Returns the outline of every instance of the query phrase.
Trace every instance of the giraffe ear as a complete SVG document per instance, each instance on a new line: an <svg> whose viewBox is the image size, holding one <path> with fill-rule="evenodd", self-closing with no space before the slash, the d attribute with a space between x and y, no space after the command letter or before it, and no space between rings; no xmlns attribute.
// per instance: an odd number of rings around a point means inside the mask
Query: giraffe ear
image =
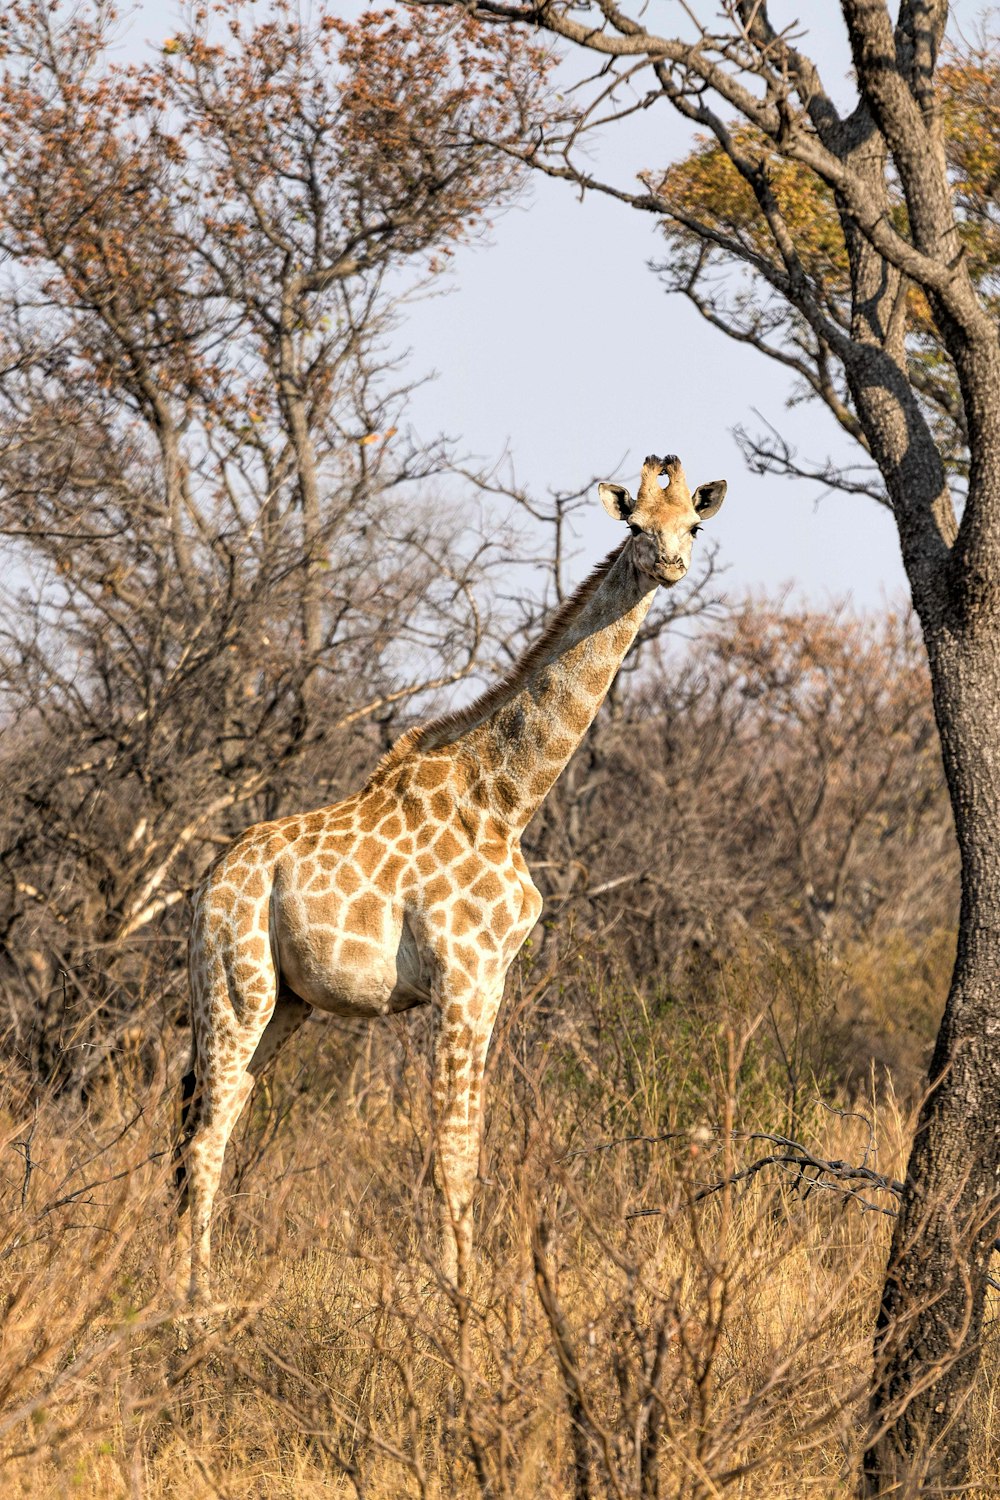
<svg viewBox="0 0 1000 1500"><path fill-rule="evenodd" d="M610 482L601 482L599 486L599 495L605 509L612 518L623 521L628 519L635 507L635 502L626 487Z"/></svg>
<svg viewBox="0 0 1000 1500"><path fill-rule="evenodd" d="M724 479L699 486L692 496L692 502L701 519L707 519L714 515L721 507L727 491L727 483Z"/></svg>

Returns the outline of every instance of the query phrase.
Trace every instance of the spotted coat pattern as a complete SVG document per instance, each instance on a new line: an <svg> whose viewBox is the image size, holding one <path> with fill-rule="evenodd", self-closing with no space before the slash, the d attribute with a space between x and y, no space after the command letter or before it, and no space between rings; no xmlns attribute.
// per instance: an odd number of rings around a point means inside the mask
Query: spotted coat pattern
<svg viewBox="0 0 1000 1500"><path fill-rule="evenodd" d="M719 484L690 493L677 459L647 458L637 501L619 486L601 486L605 506L629 521L633 533L568 601L509 677L468 708L404 735L361 790L338 804L250 827L216 862L196 895L189 953L193 1043L192 1069L184 1083L187 1114L179 1171L191 1202L192 1296L208 1291L211 1216L229 1136L260 1073L314 1008L340 1015L380 1016L430 1002L437 1011L433 1098L436 1172L443 1206L442 1247L446 1275L463 1285L471 1251L473 1189L478 1165L484 1065L508 969L541 913L542 902L520 851L520 833L564 767L595 714L652 601L658 582L674 582L686 569L699 516L717 509Z"/></svg>

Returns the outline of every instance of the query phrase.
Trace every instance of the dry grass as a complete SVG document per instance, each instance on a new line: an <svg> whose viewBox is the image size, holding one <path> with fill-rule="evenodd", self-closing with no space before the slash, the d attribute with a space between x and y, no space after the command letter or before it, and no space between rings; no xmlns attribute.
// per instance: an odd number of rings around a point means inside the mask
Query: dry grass
<svg viewBox="0 0 1000 1500"><path fill-rule="evenodd" d="M81 1114L55 1102L29 1107L8 1078L2 1093L0 1292L5 1312L0 1358L0 1449L5 1493L31 1496L186 1497L533 1497L832 1497L852 1494L872 1327L891 1221L848 1200L764 1171L747 1187L693 1203L696 1190L759 1153L740 1133L785 1124L787 1068L754 1004L710 1021L595 985L572 1026L536 1010L526 1020L512 1003L492 1058L491 1106L472 1304L464 1309L438 1280L428 1224L430 1201L421 1021L370 1034L311 1025L242 1123L216 1235L218 1308L206 1328L194 1327L173 1287L173 1225L166 1157L175 1108L165 1066L152 1078L127 1059ZM797 1133L823 1156L860 1160L872 1143L866 1119L832 1111L803 1085L797 1092ZM879 1171L899 1174L910 1128L890 1093L869 1108ZM993 1493L1000 1383L989 1370L980 1389L982 1493ZM668 1141L620 1141L620 1137L675 1133Z"/></svg>

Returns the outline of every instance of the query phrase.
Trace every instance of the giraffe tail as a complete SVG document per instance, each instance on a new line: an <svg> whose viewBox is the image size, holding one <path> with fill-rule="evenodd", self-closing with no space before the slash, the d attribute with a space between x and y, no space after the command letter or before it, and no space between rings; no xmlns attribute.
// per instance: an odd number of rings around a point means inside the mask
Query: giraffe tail
<svg viewBox="0 0 1000 1500"><path fill-rule="evenodd" d="M179 1129L176 1134L173 1148L174 1178L177 1195L177 1211L182 1214L187 1206L187 1182L186 1149L197 1125L197 1057L196 1046L193 1041L191 1065L181 1082L180 1119Z"/></svg>

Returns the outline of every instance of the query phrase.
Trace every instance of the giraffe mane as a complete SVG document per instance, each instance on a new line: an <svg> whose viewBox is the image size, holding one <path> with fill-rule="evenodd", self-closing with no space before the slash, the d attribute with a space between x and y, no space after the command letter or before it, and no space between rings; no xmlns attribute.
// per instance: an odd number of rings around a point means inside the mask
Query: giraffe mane
<svg viewBox="0 0 1000 1500"><path fill-rule="evenodd" d="M376 766L367 784L374 785L412 753L440 748L479 724L497 710L517 690L590 601L631 539L627 536L591 573L557 609L540 636L502 677L466 706L444 714L406 731L390 748Z"/></svg>

